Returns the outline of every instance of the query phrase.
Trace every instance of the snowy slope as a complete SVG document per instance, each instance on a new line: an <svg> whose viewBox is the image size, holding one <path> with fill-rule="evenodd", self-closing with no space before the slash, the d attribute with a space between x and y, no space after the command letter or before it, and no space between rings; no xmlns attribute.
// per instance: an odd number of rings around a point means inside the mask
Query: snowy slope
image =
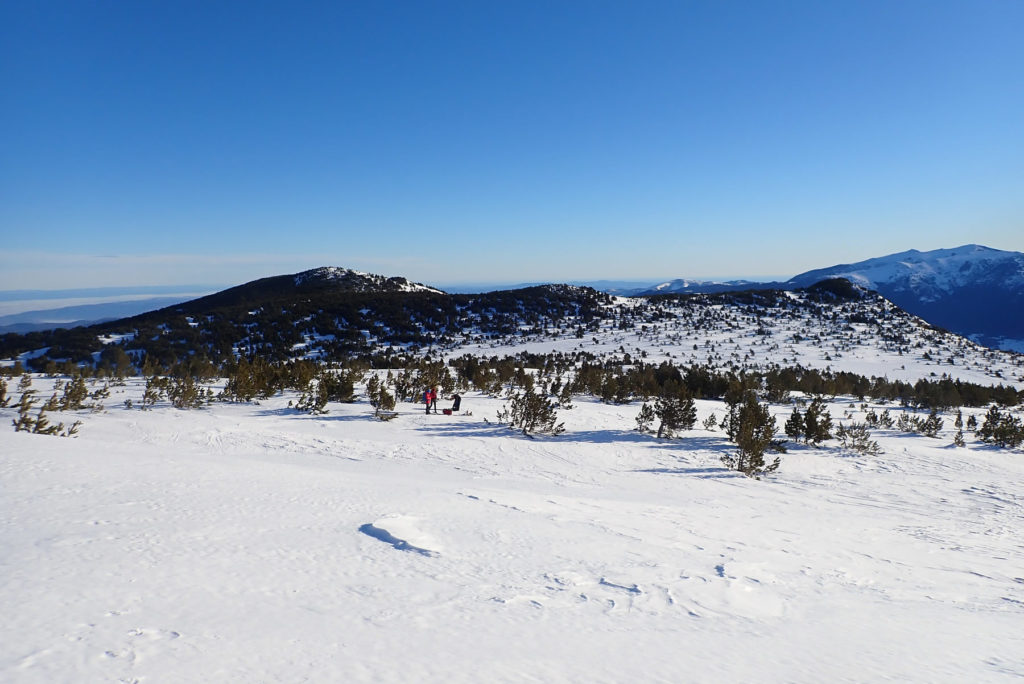
<svg viewBox="0 0 1024 684"><path fill-rule="evenodd" d="M718 457L729 448L721 432L694 430L678 441L660 441L632 430L636 406L608 406L586 401L562 415L568 432L560 438L526 439L492 423L500 400L469 394L462 405L474 415L428 416L407 403L389 424L371 419L367 404L331 405L329 415L314 418L288 409L285 395L257 405L218 404L200 411L126 410L119 402L142 396L139 382L113 394L106 413L84 413L81 437L62 439L0 431L0 563L0 599L6 611L0 632L0 680L12 682L582 682L1009 682L1024 676L1024 553L1019 534L1024 512L1024 457L976 444L951 449L949 426L937 440L880 431L883 455L867 458L800 446L783 457L783 469L769 480L753 481L723 470ZM722 406L701 401L700 420ZM837 419L850 409L842 401L831 407Z"/></svg>

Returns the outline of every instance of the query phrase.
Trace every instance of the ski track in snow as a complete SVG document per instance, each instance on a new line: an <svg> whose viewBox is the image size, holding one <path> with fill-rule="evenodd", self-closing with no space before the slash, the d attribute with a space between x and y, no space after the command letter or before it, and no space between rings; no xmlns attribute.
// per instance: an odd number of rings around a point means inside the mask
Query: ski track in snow
<svg viewBox="0 0 1024 684"><path fill-rule="evenodd" d="M358 682L870 681L997 682L1024 678L1024 544L1024 459L1019 452L950 448L951 430L934 440L878 431L883 454L867 458L798 445L785 455L778 475L756 482L726 471L717 460L728 447L721 433L694 430L681 441L661 441L632 431L633 409L582 400L565 414L566 436L530 440L485 420L502 402L469 393L464 400L475 416L429 417L407 404L389 424L370 419L366 405L333 405L326 416L306 416L287 409L287 396L252 405L218 405L200 411L130 411L114 405L102 414L83 413L81 436L71 441L0 430L0 565L0 599L7 610L0 636L0 680L15 682L353 681ZM720 406L699 401L700 419ZM831 413L840 416L849 402L835 402ZM120 392L142 395L135 382Z"/></svg>

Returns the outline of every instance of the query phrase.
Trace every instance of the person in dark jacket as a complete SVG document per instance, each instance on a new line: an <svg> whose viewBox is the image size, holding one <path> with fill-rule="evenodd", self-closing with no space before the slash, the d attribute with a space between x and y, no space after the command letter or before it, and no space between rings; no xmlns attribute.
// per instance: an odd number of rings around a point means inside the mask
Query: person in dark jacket
<svg viewBox="0 0 1024 684"><path fill-rule="evenodd" d="M453 402L451 409L452 412L459 412L461 403L461 398L459 394L453 394L452 398Z"/></svg>

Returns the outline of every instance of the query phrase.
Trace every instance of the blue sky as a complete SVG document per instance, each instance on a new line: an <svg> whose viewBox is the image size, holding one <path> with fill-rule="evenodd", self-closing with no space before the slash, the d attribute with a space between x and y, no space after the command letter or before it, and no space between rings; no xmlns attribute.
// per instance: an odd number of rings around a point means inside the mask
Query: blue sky
<svg viewBox="0 0 1024 684"><path fill-rule="evenodd" d="M432 283L781 275L917 248L925 250L973 242L1011 251L1024 247L1024 3L1015 0L969 2L676 2L280 2L74 2L4 3L0 8L0 289L232 283L324 265L344 266Z"/></svg>

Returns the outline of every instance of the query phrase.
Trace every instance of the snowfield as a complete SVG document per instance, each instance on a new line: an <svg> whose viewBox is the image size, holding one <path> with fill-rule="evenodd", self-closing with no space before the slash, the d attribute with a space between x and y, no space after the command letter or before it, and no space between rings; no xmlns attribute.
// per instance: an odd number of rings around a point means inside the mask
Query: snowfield
<svg viewBox="0 0 1024 684"><path fill-rule="evenodd" d="M723 469L719 457L732 448L721 431L693 430L677 441L659 440L633 430L639 404L613 406L582 399L561 414L565 435L529 439L494 423L500 400L468 393L460 416L424 415L422 407L400 403L395 421L376 421L364 400L314 417L288 409L288 394L257 405L218 404L195 411L125 409L123 399L142 397L139 380L114 391L103 413L83 413L80 437L67 440L0 429L0 602L5 608L0 637L0 680L7 682L1004 682L1024 678L1024 454L983 446L968 435L967 448L953 448L951 418L939 439L873 430L885 452L875 457L854 457L834 447L791 446L778 473L758 482ZM846 400L830 406L835 420L862 415ZM716 402L698 402L700 420L724 407ZM780 429L789 409L774 406ZM49 381L36 377L41 396Z"/></svg>

